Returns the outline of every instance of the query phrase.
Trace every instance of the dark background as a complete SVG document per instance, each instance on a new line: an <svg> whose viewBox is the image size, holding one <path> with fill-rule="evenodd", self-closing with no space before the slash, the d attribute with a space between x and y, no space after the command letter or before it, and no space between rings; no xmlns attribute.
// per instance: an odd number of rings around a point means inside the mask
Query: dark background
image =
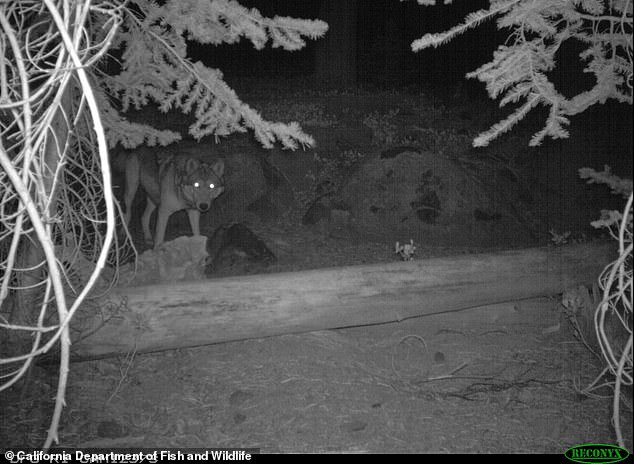
<svg viewBox="0 0 634 464"><path fill-rule="evenodd" d="M484 85L474 80L465 81L465 74L490 61L494 50L507 39L509 30L497 31L495 20L485 22L438 48L412 52L411 43L425 34L444 31L462 22L467 14L488 6L488 2L480 0L428 7L420 6L416 1L374 0L367 2L356 0L316 0L299 2L294 0L245 0L240 2L245 7L258 9L265 17L288 16L307 19L323 19L331 26L325 37L317 40L307 40L307 46L299 51L292 52L268 47L258 52L249 41L243 39L237 44L227 44L215 47L202 46L192 43L189 51L192 58L223 70L229 83L242 77L314 77L333 86L359 85L376 86L380 88L439 89L454 86L463 80L470 92L484 92ZM582 68L578 58L579 44L570 41L560 50L559 65L550 77L564 94L573 95L593 84L593 77L580 72Z"/></svg>

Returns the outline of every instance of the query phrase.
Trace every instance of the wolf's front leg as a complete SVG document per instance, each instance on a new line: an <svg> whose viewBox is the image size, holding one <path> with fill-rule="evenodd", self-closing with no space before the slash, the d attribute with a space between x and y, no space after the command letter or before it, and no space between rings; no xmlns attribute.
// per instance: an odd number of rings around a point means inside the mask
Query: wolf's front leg
<svg viewBox="0 0 634 464"><path fill-rule="evenodd" d="M197 209L187 209L187 212L193 236L200 236L200 211Z"/></svg>

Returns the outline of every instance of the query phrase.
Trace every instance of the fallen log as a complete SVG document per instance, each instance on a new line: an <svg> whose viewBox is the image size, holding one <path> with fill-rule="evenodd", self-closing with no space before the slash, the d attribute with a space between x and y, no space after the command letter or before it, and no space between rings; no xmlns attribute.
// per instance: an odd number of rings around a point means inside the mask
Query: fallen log
<svg viewBox="0 0 634 464"><path fill-rule="evenodd" d="M131 352L149 352L251 338L399 321L409 318L558 293L575 286L594 283L602 270L616 255L613 244L584 244L554 248L537 248L389 263L223 278L155 285L116 288L109 293L102 303L122 307L121 311L105 323L97 318L87 327L82 328L82 333L93 332L72 347L75 358L103 357Z"/></svg>

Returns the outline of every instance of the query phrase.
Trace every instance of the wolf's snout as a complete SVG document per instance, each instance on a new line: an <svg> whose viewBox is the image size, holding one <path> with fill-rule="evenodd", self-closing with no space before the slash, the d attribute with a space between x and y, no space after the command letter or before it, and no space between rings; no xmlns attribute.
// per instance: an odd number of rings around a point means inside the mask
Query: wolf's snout
<svg viewBox="0 0 634 464"><path fill-rule="evenodd" d="M198 205L198 209L202 212L206 212L210 207L210 204L208 203L199 203Z"/></svg>

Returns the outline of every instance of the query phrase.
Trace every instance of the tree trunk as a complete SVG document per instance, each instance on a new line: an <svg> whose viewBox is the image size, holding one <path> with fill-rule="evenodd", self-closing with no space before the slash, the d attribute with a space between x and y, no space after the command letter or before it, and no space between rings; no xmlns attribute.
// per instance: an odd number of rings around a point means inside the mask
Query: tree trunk
<svg viewBox="0 0 634 464"><path fill-rule="evenodd" d="M19 288L16 292L16 301L11 316L11 322L16 325L35 326L44 301L44 288L41 284L45 277L46 267L46 261L44 251L34 231L29 234L23 233L17 259L18 264L16 274ZM42 159L36 162L41 163L41 181L44 188L44 194L49 200L46 210L41 213L43 218L55 218L57 211L59 186L55 181L55 176L58 170L58 165L66 146L72 128L69 124L69 116L72 112L72 86L67 86L61 99L61 103L50 124L50 130L47 136L45 148L42 155ZM20 337L25 338L27 346L32 343L32 335L27 332L21 332Z"/></svg>
<svg viewBox="0 0 634 464"><path fill-rule="evenodd" d="M340 85L356 85L357 73L357 54L356 33L357 11L357 0L348 0L344 1L334 0L323 0L318 17L328 23L329 28L324 38L316 42L315 75L321 81L329 84Z"/></svg>
<svg viewBox="0 0 634 464"><path fill-rule="evenodd" d="M541 248L390 263L314 270L297 272L255 275L115 289L107 296L110 303L124 308L97 331L72 346L77 357L99 357L125 353L130 351L145 352L194 346L249 338L399 321L409 318L558 293L573 287L594 282L603 268L613 258L614 245L585 244L559 248ZM84 333L93 331L101 322L94 319L91 327L84 327Z"/></svg>

